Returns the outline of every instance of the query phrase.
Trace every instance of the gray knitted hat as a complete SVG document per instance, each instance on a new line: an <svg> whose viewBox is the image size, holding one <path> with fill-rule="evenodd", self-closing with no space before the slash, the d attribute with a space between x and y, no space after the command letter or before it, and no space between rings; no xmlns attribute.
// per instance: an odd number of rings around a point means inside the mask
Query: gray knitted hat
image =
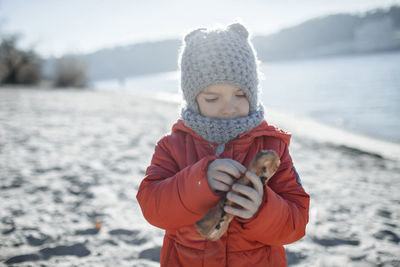
<svg viewBox="0 0 400 267"><path fill-rule="evenodd" d="M196 29L185 36L179 59L181 74L181 88L187 109L199 113L198 107L196 101L196 97L201 90L213 84L226 83L234 85L238 87L244 91L250 103L250 112L257 110L259 89L258 84L258 72L257 68L258 62L255 51L249 40L249 33L242 24L236 23L230 25L225 28L210 29L202 28Z"/></svg>

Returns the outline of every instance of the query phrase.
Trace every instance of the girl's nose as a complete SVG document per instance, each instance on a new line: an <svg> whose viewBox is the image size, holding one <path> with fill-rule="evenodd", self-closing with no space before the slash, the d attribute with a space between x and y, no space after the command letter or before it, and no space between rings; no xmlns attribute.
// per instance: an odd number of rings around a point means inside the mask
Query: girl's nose
<svg viewBox="0 0 400 267"><path fill-rule="evenodd" d="M232 117L235 113L235 106L229 101L227 101L223 104L221 112L224 117L228 118Z"/></svg>

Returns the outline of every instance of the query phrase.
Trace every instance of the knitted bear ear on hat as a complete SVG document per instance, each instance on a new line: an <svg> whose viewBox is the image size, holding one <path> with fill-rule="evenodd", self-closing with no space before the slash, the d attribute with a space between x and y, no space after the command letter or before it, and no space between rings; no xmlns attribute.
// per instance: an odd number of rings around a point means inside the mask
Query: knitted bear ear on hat
<svg viewBox="0 0 400 267"><path fill-rule="evenodd" d="M199 28L195 30L194 30L186 35L184 38L185 43L187 43L192 37L198 33L198 32L208 30L205 28Z"/></svg>
<svg viewBox="0 0 400 267"><path fill-rule="evenodd" d="M238 23L235 23L230 25L229 24L228 29L237 33L246 39L248 38L249 34L247 30L242 24Z"/></svg>

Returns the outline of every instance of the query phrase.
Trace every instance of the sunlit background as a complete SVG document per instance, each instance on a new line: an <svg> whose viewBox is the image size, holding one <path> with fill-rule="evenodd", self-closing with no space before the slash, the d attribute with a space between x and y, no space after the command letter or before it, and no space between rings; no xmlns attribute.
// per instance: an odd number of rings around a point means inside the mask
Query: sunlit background
<svg viewBox="0 0 400 267"><path fill-rule="evenodd" d="M135 196L158 139L169 131L179 115L180 92L177 59L183 35L194 29L241 21L251 33L251 38L260 60L262 100L266 110L266 120L292 133L291 155L305 187L311 196L310 221L305 239L287 247L288 266L399 266L400 218L400 0L298 0L276 1L268 0L138 1L118 0L110 1L88 0L0 0L0 262L25 266L39 265L114 266L157 266L164 231L149 225L143 218Z"/></svg>
<svg viewBox="0 0 400 267"><path fill-rule="evenodd" d="M193 1L174 0L170 1L130 1L126 0L106 1L87 0L83 1L39 0L32 1L16 0L0 0L1 32L21 33L22 37L21 44L27 47L34 47L37 52L43 56L60 56L66 53L90 53L100 49L149 41L154 41L179 38L190 29L205 26L209 26L217 23L228 24L240 17L254 35L264 35L273 33L285 28L293 26L312 18L339 13L360 13L377 8L387 8L394 4L400 4L399 0L347 0L329 1L313 0L303 1L289 0L285 1L261 0L248 1L238 0L229 0L215 1L211 0Z"/></svg>

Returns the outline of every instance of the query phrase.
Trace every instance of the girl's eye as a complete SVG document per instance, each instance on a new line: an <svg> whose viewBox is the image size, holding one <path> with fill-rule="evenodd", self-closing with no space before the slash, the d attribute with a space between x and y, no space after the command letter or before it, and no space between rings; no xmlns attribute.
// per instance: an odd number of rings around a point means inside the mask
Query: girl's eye
<svg viewBox="0 0 400 267"><path fill-rule="evenodd" d="M237 94L239 95L235 95L240 98L246 97L246 95L244 94Z"/></svg>
<svg viewBox="0 0 400 267"><path fill-rule="evenodd" d="M209 98L207 99L206 97L205 101L211 103L209 102L213 102L217 101L217 98Z"/></svg>

